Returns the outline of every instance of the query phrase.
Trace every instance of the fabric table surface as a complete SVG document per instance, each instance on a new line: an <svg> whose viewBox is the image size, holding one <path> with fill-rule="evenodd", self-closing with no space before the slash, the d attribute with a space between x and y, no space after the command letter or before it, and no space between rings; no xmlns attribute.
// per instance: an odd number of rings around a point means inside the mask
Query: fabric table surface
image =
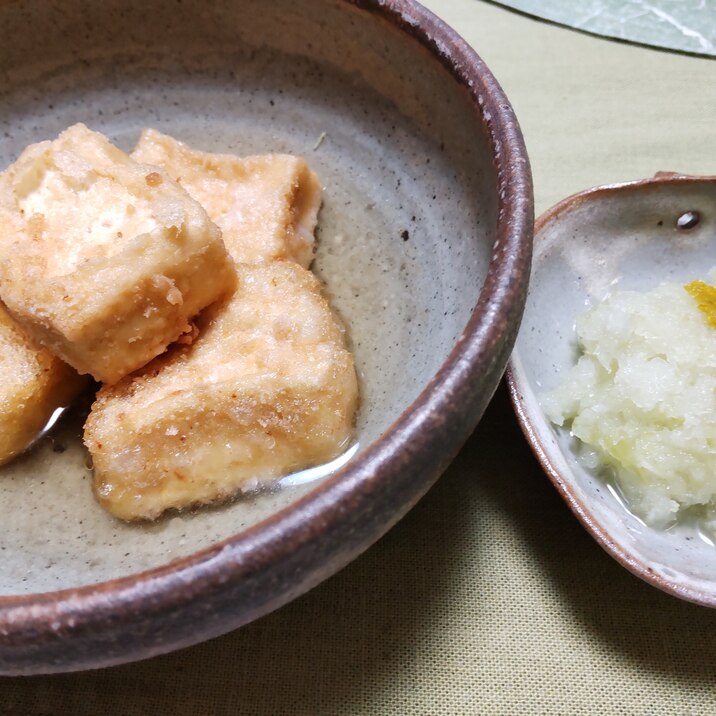
<svg viewBox="0 0 716 716"><path fill-rule="evenodd" d="M0 713L41 715L148 714L336 715L389 714L716 714L716 612L676 600L639 581L606 555L578 524L541 471L521 435L502 386L472 438L437 485L397 527L352 565L308 594L263 619L215 641L149 661L88 673L0 680ZM426 4L472 43L502 83L520 119L533 165L538 213L570 193L598 184L650 176L660 169L716 175L716 62L597 38L545 23L475 0L431 0Z"/></svg>

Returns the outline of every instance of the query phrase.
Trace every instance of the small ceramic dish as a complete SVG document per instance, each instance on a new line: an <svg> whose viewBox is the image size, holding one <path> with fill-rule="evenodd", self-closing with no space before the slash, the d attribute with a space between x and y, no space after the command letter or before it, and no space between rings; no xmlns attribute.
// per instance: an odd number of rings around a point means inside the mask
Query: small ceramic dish
<svg viewBox="0 0 716 716"><path fill-rule="evenodd" d="M349 329L362 388L355 446L332 471L312 470L285 480L283 488L247 497L228 505L175 515L151 525L127 525L112 519L93 501L78 426L70 422L0 474L0 674L24 674L100 667L159 654L222 634L279 607L337 571L379 538L424 494L471 432L497 386L513 344L524 304L530 264L533 222L530 172L522 138L508 100L483 62L455 33L412 0L186 0L176 3L130 0L82 1L7 0L0 4L0 168L12 162L26 144L50 137L79 120L103 132L128 151L144 126L156 127L202 150L247 154L280 151L304 155L325 184L315 268Z"/></svg>
<svg viewBox="0 0 716 716"><path fill-rule="evenodd" d="M697 278L707 279L710 268L716 265L716 178L659 173L653 179L595 188L567 198L537 219L531 287L522 324L508 370L508 381L514 406L523 430L541 465L565 501L598 543L622 565L652 585L686 600L716 607L716 545L694 524L679 524L665 531L649 527L628 510L617 493L603 479L585 469L575 456L575 443L566 430L553 427L540 406L540 397L557 386L564 371L576 361L577 351L574 325L576 317L613 289L648 290L666 281L685 283Z"/></svg>

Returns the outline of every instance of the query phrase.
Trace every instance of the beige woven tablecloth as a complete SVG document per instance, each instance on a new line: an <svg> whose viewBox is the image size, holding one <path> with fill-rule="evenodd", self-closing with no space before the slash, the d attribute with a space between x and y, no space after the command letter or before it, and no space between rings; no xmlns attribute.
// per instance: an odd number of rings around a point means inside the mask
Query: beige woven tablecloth
<svg viewBox="0 0 716 716"><path fill-rule="evenodd" d="M335 715L342 714L716 714L716 612L683 603L638 581L605 555L577 523L538 468L515 423L505 392L501 390L468 445L431 493L389 535L347 569L291 605L231 635L179 653L133 665L84 674L0 680L0 714L158 714ZM716 62L606 41L549 25L473 0L432 0L427 4L466 37L489 64L506 90L521 121L533 164L538 212L576 190L604 182L644 177L663 169L716 174Z"/></svg>

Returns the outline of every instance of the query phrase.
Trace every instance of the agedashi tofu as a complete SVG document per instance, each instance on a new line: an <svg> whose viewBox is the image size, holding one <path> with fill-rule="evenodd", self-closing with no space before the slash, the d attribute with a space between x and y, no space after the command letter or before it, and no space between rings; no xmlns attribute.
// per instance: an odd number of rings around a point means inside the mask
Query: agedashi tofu
<svg viewBox="0 0 716 716"><path fill-rule="evenodd" d="M67 407L87 383L87 379L80 377L72 368L55 357L48 351L31 340L0 304L0 407L0 464L3 464L25 450L45 427L57 409Z"/></svg>
<svg viewBox="0 0 716 716"><path fill-rule="evenodd" d="M346 348L343 330L322 294L319 281L308 271L294 263L284 261L258 265L239 265L239 288L232 298L207 310L199 318L199 337L189 346L175 347L134 375L101 390L86 423L84 439L94 462L94 491L101 505L123 520L154 519L166 510L219 501L297 470L327 462L341 453L351 441L358 394L357 379L351 354Z"/></svg>
<svg viewBox="0 0 716 716"><path fill-rule="evenodd" d="M78 123L53 140L29 146L0 179L0 298L29 335L78 370L110 384L146 364L190 328L190 321L199 311L235 289L235 270L217 228L201 206L160 168L138 164L101 135Z"/></svg>
<svg viewBox="0 0 716 716"><path fill-rule="evenodd" d="M221 229L227 248L235 261L246 264L286 258L308 268L314 256L314 230L321 201L321 185L303 158L288 155L274 154L241 158L231 155L199 152L168 136L151 129L144 129L132 156L138 162L160 166L205 208L209 216Z"/></svg>

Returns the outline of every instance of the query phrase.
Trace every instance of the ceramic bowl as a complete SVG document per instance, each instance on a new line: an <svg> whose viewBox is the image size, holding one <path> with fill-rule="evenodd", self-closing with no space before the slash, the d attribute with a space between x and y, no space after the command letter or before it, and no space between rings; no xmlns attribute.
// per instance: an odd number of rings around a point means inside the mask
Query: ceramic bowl
<svg viewBox="0 0 716 716"><path fill-rule="evenodd" d="M204 150L243 153L285 151L305 155L325 184L315 267L349 330L360 378L362 397L355 447L333 471L308 471L284 481L281 487L224 506L171 516L149 526L126 525L110 518L93 501L77 424L70 419L50 438L0 473L0 550L0 673L21 674L99 667L152 656L222 634L279 607L337 571L381 536L425 493L473 429L503 372L523 309L531 256L532 204L530 171L519 128L506 97L484 63L458 36L418 4L405 0L188 0L176 4L110 0L101 3L13 0L0 3L0 126L0 163L7 166L29 142L51 137L73 122L84 121L129 151L143 126L153 126Z"/></svg>
<svg viewBox="0 0 716 716"><path fill-rule="evenodd" d="M557 490L598 543L622 565L649 583L676 596L711 607L716 606L716 549L712 538L703 532L697 523L683 523L665 530L649 527L629 510L617 491L597 473L587 470L575 455L576 444L567 431L550 425L540 405L540 397L557 386L564 371L576 361L577 351L574 327L576 317L613 289L646 291L665 282L686 283L696 278L707 279L716 262L716 178L660 173L653 179L595 188L568 198L542 215L536 224L532 282L523 321L508 372L511 395L522 428L537 457Z"/></svg>

